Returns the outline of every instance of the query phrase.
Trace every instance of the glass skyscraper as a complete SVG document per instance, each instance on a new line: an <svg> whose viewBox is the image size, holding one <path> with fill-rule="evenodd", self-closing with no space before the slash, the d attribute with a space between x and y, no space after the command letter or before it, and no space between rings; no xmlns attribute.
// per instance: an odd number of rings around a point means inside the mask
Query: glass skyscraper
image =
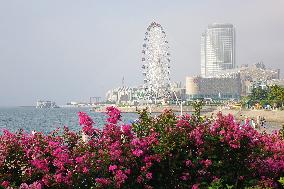
<svg viewBox="0 0 284 189"><path fill-rule="evenodd" d="M231 69L235 68L235 27L231 24L217 24L213 24L208 26L208 27L201 37L201 77L214 77L215 73L217 73L222 70Z"/></svg>

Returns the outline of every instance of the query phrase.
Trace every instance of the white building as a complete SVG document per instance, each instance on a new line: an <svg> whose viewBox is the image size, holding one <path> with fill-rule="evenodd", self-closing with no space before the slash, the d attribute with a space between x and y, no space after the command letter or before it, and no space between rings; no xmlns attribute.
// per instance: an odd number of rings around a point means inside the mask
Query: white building
<svg viewBox="0 0 284 189"><path fill-rule="evenodd" d="M203 78L198 76L196 77L186 77L186 93L188 97L188 99L209 98L217 100L217 99L221 100L230 99L240 99L241 93L241 81L239 77L231 78Z"/></svg>
<svg viewBox="0 0 284 189"><path fill-rule="evenodd" d="M106 96L107 101L112 103L129 105L133 105L137 104L139 100L143 99L143 95L144 95L142 87L130 87L122 86L124 87L120 87L107 91Z"/></svg>
<svg viewBox="0 0 284 189"><path fill-rule="evenodd" d="M214 74L222 70L231 69L235 68L235 27L231 24L214 24L210 25L202 35L201 40L201 77L214 77Z"/></svg>
<svg viewBox="0 0 284 189"><path fill-rule="evenodd" d="M245 65L238 68L228 70L224 70L214 74L214 78L222 78L226 79L227 78L240 78L241 82L242 89L241 90L241 96L245 96L250 94L253 88L257 87L266 88L267 85L272 85L274 84L281 85L281 83L284 83L283 80L280 80L280 71L279 69L275 69L267 68L266 67L263 62L259 62L251 66ZM231 84L227 84L229 88ZM213 79L212 77L209 78Z"/></svg>

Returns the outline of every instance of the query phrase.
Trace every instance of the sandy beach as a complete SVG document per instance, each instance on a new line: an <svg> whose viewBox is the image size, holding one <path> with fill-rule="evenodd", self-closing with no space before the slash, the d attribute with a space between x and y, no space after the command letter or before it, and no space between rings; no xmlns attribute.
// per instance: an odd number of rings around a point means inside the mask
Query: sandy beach
<svg viewBox="0 0 284 189"><path fill-rule="evenodd" d="M263 128L258 129L261 131L265 131L269 133L272 133L273 131L281 129L283 124L284 124L284 111L272 110L231 110L225 109L220 111L226 115L231 114L238 120L244 120L247 118L256 120L257 116L264 117L266 121L266 126L267 127ZM214 113L215 116L220 110L216 110L212 112Z"/></svg>

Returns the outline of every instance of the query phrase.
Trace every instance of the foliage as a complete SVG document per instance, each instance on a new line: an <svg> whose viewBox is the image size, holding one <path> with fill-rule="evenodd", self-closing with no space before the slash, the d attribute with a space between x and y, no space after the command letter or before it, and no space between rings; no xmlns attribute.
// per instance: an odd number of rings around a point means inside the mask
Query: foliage
<svg viewBox="0 0 284 189"><path fill-rule="evenodd" d="M278 180L280 184L284 187L284 177L282 177Z"/></svg>
<svg viewBox="0 0 284 189"><path fill-rule="evenodd" d="M250 97L252 101L258 101L262 100L267 99L268 95L268 91L267 89L263 89L260 87L256 87L258 88L253 88L251 93Z"/></svg>
<svg viewBox="0 0 284 189"><path fill-rule="evenodd" d="M82 134L71 131L65 126L61 135L58 130L48 135L41 133L28 134L23 131L12 133L6 130L0 137L0 185L5 188L138 188L213 188L273 188L280 187L280 183L283 183L284 171L284 142L281 133L268 134L260 133L247 124L240 126L231 115L224 116L220 113L214 121L200 119L197 112L192 116L188 115L176 116L171 110L166 110L159 116L153 117L145 110L139 112L140 119L132 125L125 125L120 120L121 116L119 110L110 106L107 110L108 117L104 128L100 130L93 127L94 123L86 113L79 112L79 123L82 127Z"/></svg>
<svg viewBox="0 0 284 189"><path fill-rule="evenodd" d="M194 101L192 105L194 110L195 110L193 114L193 118L194 116L198 121L202 121L200 119L201 115L201 111L203 106L203 102L202 100L200 101L201 100L198 100Z"/></svg>
<svg viewBox="0 0 284 189"><path fill-rule="evenodd" d="M284 105L284 87L281 87L277 85L273 85L263 89L261 87L253 88L251 93L248 97L244 97L241 102L245 105L253 106L254 105L257 103L261 103L260 104L263 108L265 105L269 105L275 107L283 107Z"/></svg>
<svg viewBox="0 0 284 189"><path fill-rule="evenodd" d="M272 86L271 85L269 92L270 90L268 97L269 100L274 101L274 102L280 104L283 108L284 103L283 105L284 101L284 88L276 85Z"/></svg>

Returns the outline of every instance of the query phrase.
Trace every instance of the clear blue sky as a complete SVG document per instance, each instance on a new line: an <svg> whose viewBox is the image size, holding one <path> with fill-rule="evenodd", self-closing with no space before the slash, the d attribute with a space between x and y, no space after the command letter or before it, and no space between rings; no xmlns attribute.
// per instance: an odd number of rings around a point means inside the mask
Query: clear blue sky
<svg viewBox="0 0 284 189"><path fill-rule="evenodd" d="M0 0L0 106L34 105L37 99L45 99L54 100L60 105L72 100L87 101L90 96L104 96L108 89L120 86L123 75L127 85L134 86L142 83L141 64L141 53L145 30L152 21L159 22L166 31L170 47L171 56L171 76L173 81L184 81L186 75L196 75L200 73L200 36L209 23L218 22L231 23L235 25L237 34L237 65L246 64L252 64L262 60L268 67L279 68L284 72L284 0L220 0L216 1L164 0L111 0L79 0Z"/></svg>

